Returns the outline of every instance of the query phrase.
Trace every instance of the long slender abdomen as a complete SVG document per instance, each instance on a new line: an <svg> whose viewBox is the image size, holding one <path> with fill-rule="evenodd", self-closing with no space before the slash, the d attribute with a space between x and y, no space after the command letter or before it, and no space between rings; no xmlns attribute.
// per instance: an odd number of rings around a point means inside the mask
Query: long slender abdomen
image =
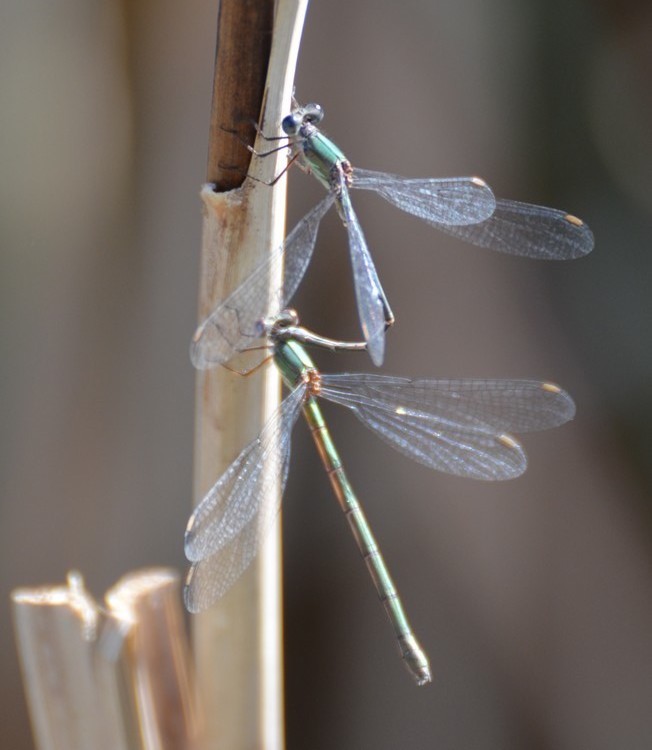
<svg viewBox="0 0 652 750"><path fill-rule="evenodd" d="M423 685L431 681L431 674L427 657L413 633L402 606L400 599L365 515L345 473L316 399L311 396L304 405L304 414L309 425L319 453L341 507L348 521L357 545L364 559L380 599L397 638L400 653L408 669L418 684Z"/></svg>

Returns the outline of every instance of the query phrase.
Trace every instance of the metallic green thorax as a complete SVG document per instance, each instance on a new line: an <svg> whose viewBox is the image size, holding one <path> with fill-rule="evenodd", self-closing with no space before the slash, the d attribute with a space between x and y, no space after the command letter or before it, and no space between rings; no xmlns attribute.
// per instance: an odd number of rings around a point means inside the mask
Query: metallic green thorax
<svg viewBox="0 0 652 750"><path fill-rule="evenodd" d="M342 151L329 139L315 129L313 133L301 140L303 162L327 190L332 187L332 177L334 169L341 165L345 167L345 171L350 168L350 163Z"/></svg>
<svg viewBox="0 0 652 750"><path fill-rule="evenodd" d="M297 386L303 379L308 371L317 369L304 347L296 341L290 340L286 341L282 340L275 341L274 355L274 359L283 379L284 383L291 389Z"/></svg>
<svg viewBox="0 0 652 750"><path fill-rule="evenodd" d="M317 448L338 500L345 515L397 638L399 649L407 667L420 686L431 681L428 659L413 634L394 585L365 516L345 473L317 400L319 385L319 374L305 349L298 342L290 340L276 342L274 358L286 385L292 389L304 381L309 383L303 410Z"/></svg>

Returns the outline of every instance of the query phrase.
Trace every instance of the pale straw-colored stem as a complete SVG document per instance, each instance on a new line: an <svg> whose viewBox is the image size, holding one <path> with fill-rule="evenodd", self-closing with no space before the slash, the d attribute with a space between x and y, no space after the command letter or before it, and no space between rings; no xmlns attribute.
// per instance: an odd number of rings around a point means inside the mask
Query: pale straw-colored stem
<svg viewBox="0 0 652 750"><path fill-rule="evenodd" d="M129 716L139 728L141 746L149 750L190 750L197 747L199 725L191 659L180 598L180 584L178 572L166 569L150 569L128 574L108 591L105 598L108 610L102 622L98 638L98 648L102 661L114 665L110 673L123 700L125 722Z"/></svg>
<svg viewBox="0 0 652 750"><path fill-rule="evenodd" d="M198 677L205 721L205 747L226 750L280 750L283 746L282 612L279 528L272 532L260 553L232 590L210 610L193 618ZM283 241L285 225L285 177L271 187L249 179L233 191L217 193L208 185L202 191L204 215L198 318L203 319L249 272ZM271 366L245 379L221 368L197 373L194 503L198 502L247 442L254 438L279 402L279 378ZM278 135L281 118L289 111L299 43L308 0L278 0L263 103L261 127L266 134ZM278 155L251 159L250 174L268 182L286 166L286 155L282 150ZM257 138L256 149L267 150L265 142ZM270 288L280 280L270 279Z"/></svg>
<svg viewBox="0 0 652 750"><path fill-rule="evenodd" d="M195 697L189 673L189 650L183 625L178 572L165 569L149 569L136 572L121 580L107 595L107 607L100 607L86 591L80 574L70 573L67 586L20 589L13 592L12 599L17 642L36 746L40 750L160 750L165 748L187 750L194 749L198 723L194 711Z"/></svg>

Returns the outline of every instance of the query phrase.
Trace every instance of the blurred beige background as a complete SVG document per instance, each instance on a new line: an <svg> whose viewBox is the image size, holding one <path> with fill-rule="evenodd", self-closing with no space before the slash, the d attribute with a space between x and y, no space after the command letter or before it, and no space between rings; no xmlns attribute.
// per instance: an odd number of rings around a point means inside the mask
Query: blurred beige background
<svg viewBox="0 0 652 750"><path fill-rule="evenodd" d="M359 166L414 176L481 174L500 195L561 207L586 219L596 234L595 254L570 264L549 264L504 257L454 241L366 194L355 194L356 205L398 323L389 336L385 371L403 375L541 377L562 383L576 398L579 416L570 426L526 438L531 467L521 480L495 485L449 478L408 462L335 407L326 414L435 672L434 685L417 691L396 658L387 625L303 425L296 428L292 470L285 502L287 747L518 750L642 749L652 747L652 346L652 191L652 7L646 1L525 0L311 0L300 59L296 96L325 106L324 128ZM8 596L12 587L62 581L68 568L78 567L98 596L123 573L139 565L183 565L182 535L190 504L194 375L186 351L195 322L200 216L198 190L204 174L216 15L215 2L76 0L5 0L0 7L0 199L2 370L0 576L2 748L32 748L9 617ZM331 216L324 223L314 263L296 301L305 323L326 335L357 335L344 233ZM290 226L314 203L321 189L297 171L290 179ZM315 354L323 370L372 369L361 357Z"/></svg>

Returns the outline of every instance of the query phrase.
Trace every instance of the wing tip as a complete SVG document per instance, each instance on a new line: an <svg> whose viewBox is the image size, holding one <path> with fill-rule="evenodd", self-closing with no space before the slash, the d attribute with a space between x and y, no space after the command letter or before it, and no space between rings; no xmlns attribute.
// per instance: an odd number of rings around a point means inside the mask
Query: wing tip
<svg viewBox="0 0 652 750"><path fill-rule="evenodd" d="M188 571L183 588L183 600L187 611L192 614L198 613L202 608L196 598L192 586L196 571L196 564L193 564Z"/></svg>
<svg viewBox="0 0 652 750"><path fill-rule="evenodd" d="M594 248L595 242L593 233L587 224L580 218L567 212L562 219L573 229L577 230L578 240L575 245L575 251L567 256L567 259L574 259L582 257L590 253Z"/></svg>
<svg viewBox="0 0 652 750"><path fill-rule="evenodd" d="M378 367L382 366L384 359L384 351L385 349L384 332L367 341L367 350L374 365Z"/></svg>
<svg viewBox="0 0 652 750"><path fill-rule="evenodd" d="M187 559L192 562L195 562L199 560L198 552L195 548L197 539L197 535L194 529L195 519L195 514L193 513L189 520L187 527L184 534L184 553Z"/></svg>
<svg viewBox="0 0 652 750"><path fill-rule="evenodd" d="M559 419L555 426L558 426L572 420L575 416L576 412L576 405L569 393L556 384L547 381L540 384L541 389L555 399L556 411Z"/></svg>
<svg viewBox="0 0 652 750"><path fill-rule="evenodd" d="M189 354L191 362L194 368L200 370L207 369L208 365L203 354L204 347L201 344L201 333L198 329L193 336L189 349Z"/></svg>

